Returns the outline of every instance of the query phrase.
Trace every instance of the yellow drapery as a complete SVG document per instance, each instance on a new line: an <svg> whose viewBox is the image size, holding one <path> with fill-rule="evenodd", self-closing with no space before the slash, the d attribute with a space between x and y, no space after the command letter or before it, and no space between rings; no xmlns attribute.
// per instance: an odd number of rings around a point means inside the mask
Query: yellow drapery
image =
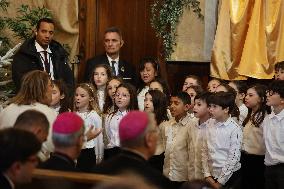
<svg viewBox="0 0 284 189"><path fill-rule="evenodd" d="M284 60L284 30L283 26L284 22L284 2L281 0L220 0L220 10L218 18L218 24L212 53L211 76L228 80L246 79L247 77L251 77L261 79L271 79L274 74L273 69L276 62Z"/></svg>

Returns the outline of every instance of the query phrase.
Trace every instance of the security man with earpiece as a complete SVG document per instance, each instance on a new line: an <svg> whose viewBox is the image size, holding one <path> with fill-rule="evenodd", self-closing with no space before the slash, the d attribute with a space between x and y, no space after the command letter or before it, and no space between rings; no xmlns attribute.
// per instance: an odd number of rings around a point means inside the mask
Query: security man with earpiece
<svg viewBox="0 0 284 189"><path fill-rule="evenodd" d="M52 80L62 79L66 84L72 94L74 87L74 78L73 73L70 68L67 61L68 59L68 54L64 49L61 44L54 40L53 41L54 31L54 20L47 18L43 18L38 21L36 28L35 36L33 38L29 39L23 43L18 52L13 56L12 69L12 78L16 86L16 90L18 91L21 85L21 80L24 75L28 72L34 70L43 70L47 72Z"/></svg>

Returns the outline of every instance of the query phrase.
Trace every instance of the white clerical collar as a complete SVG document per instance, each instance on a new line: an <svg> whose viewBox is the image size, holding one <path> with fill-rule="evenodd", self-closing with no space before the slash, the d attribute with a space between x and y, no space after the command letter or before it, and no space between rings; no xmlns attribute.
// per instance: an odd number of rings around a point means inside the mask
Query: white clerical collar
<svg viewBox="0 0 284 189"><path fill-rule="evenodd" d="M47 49L43 49L41 45L36 41L35 40L35 45L37 52L47 51L48 53L52 53L49 47L49 44Z"/></svg>

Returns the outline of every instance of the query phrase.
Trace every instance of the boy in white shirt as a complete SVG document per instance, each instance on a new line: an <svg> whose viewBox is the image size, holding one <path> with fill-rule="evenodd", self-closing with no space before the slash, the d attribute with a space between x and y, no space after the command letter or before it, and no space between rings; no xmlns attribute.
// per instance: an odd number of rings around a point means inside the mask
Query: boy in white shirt
<svg viewBox="0 0 284 189"><path fill-rule="evenodd" d="M240 185L240 170L241 166L240 161L241 152L242 132L241 127L232 119L230 115L233 110L235 101L234 96L229 92L218 92L211 95L209 99L209 111L211 115L215 120L211 126L210 124L206 130L206 134L202 150L202 163L204 174L205 179L216 189L223 187L224 188L238 188Z"/></svg>
<svg viewBox="0 0 284 189"><path fill-rule="evenodd" d="M194 115L196 118L194 122L194 124L190 125L188 129L188 153L189 157L188 168L188 180L191 181L197 179L204 179L203 170L202 172L201 151L206 129L209 123L215 120L211 119L210 118L207 101L211 93L207 92L203 92L203 93L196 95L195 99L194 100L194 105L193 109Z"/></svg>
<svg viewBox="0 0 284 189"><path fill-rule="evenodd" d="M273 107L273 112L267 116L265 118L263 122L263 135L266 149L265 156L264 164L266 165L265 174L265 185L267 189L277 189L284 188L284 109L284 80L277 80L272 82L268 89L267 94L267 105Z"/></svg>
<svg viewBox="0 0 284 189"><path fill-rule="evenodd" d="M190 105L191 100L189 95L185 92L181 92L171 96L170 103L170 110L173 118L167 122L169 123L165 128L165 133L163 138L165 139L165 156L163 170L164 175L168 177L171 181L182 182L188 180L188 172L187 168L188 160L188 128L191 123L192 125L192 119L187 112L189 111Z"/></svg>

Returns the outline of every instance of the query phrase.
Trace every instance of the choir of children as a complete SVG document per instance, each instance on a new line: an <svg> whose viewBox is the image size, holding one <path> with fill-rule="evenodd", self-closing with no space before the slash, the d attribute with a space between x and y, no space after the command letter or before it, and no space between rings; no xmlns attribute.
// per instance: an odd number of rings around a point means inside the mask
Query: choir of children
<svg viewBox="0 0 284 189"><path fill-rule="evenodd" d="M139 109L154 114L158 125L159 134L155 156L149 160L151 165L161 172L172 181L181 184L186 181L199 179L207 181L213 189L224 188L231 188L258 189L265 188L269 189L284 188L284 76L284 66L283 61L275 65L275 81L271 82L269 86L255 84L248 87L246 81L232 81L228 84L218 79L214 78L208 82L208 92L204 92L200 78L191 74L186 77L181 91L170 95L169 88L165 80L160 77L158 63L152 58L144 58L138 66L139 80L138 90L133 86L123 81L120 77L112 76L110 67L106 65L99 65L94 68L90 83L82 83L77 86L74 97L68 97L66 87L62 81L53 81L52 100L49 106L55 109L58 114L68 111L75 111L84 121L85 132L91 132L96 128L102 128L103 132L94 139L86 139L77 162L78 169L82 171L89 171L95 164L120 153L120 143L118 133L118 126L121 119L131 110Z"/></svg>

